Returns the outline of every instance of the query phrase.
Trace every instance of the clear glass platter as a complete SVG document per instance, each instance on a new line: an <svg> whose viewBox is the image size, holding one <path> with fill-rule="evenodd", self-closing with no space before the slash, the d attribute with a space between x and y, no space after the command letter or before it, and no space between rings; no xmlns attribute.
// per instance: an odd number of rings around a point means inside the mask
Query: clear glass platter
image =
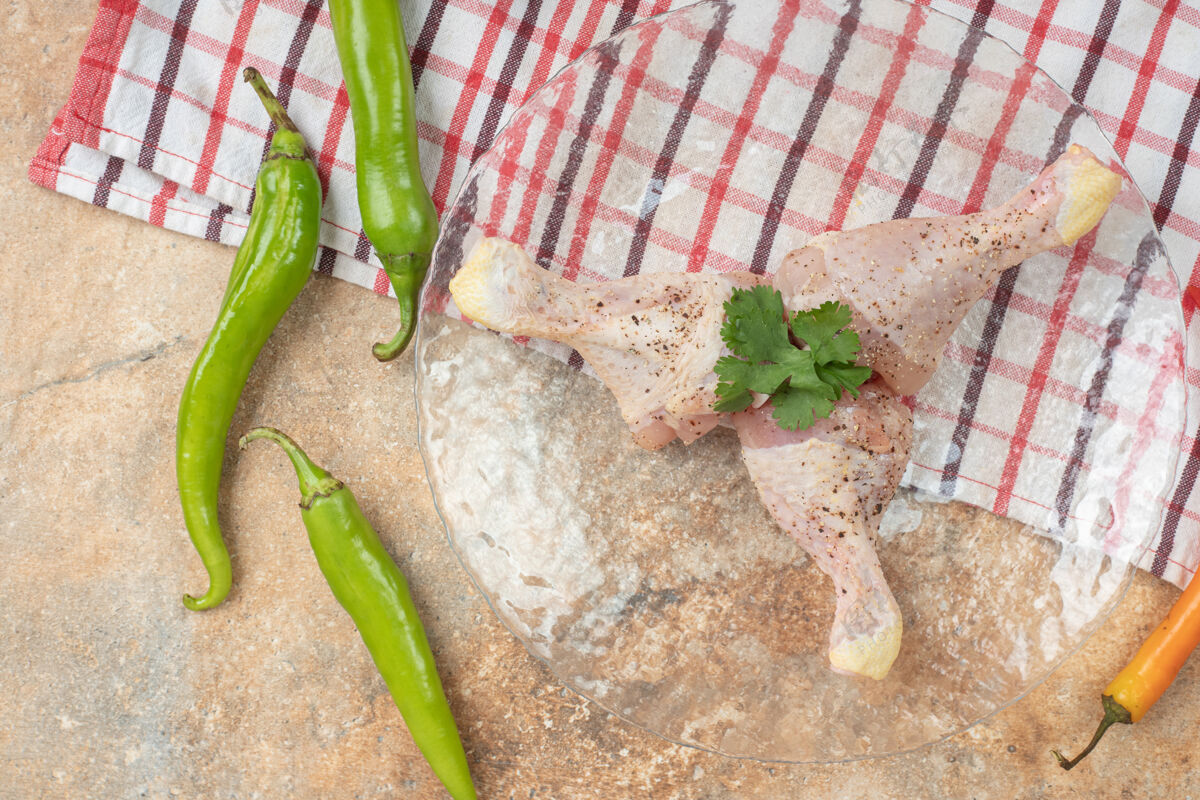
<svg viewBox="0 0 1200 800"><path fill-rule="evenodd" d="M568 65L520 109L469 173L444 223L425 292L415 348L420 445L434 497L457 556L502 621L569 687L638 726L671 740L732 756L774 761L836 761L904 752L959 732L1029 692L1101 625L1130 583L1136 560L1155 535L1183 429L1182 322L1175 279L1145 203L1096 124L1060 87L1003 43L948 16L896 0L769 2L700 2L635 25ZM893 217L956 214L1000 203L1026 184L1069 142L1081 143L1126 176L1125 187L1093 237L1027 261L967 316L933 381L914 399L916 443L905 484L886 516L878 553L905 620L902 653L881 682L833 673L825 655L834 599L828 580L766 514L741 462L736 435L726 429L652 453L634 446L609 394L568 347L495 335L460 318L446 287L479 238L499 235L523 246L543 266L589 282L635 272L752 269L772 273L784 254L827 228L850 228ZM1013 420L1031 403L1031 385L1038 387L1029 424ZM1042 502L1048 481L1066 488Z"/></svg>

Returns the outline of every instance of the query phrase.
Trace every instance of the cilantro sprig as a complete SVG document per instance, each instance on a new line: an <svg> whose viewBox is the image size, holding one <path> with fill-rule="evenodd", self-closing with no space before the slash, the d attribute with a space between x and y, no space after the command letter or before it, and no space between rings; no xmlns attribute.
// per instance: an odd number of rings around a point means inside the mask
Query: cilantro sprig
<svg viewBox="0 0 1200 800"><path fill-rule="evenodd" d="M753 401L753 393L771 396L775 418L783 429L794 430L810 427L817 418L827 418L845 390L858 397L857 388L871 376L871 368L854 364L861 345L857 332L845 330L851 321L851 308L830 300L817 308L786 316L780 292L764 285L746 289L736 288L724 306L726 317L720 334L732 353L717 360L715 370L719 380L716 390L715 412L734 412L746 409ZM807 347L795 346L792 337Z"/></svg>

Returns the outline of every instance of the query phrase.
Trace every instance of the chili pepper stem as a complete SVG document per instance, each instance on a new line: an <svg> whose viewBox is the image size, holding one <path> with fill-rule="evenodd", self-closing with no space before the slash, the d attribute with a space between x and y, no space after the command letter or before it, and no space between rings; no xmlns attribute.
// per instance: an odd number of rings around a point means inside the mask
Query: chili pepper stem
<svg viewBox="0 0 1200 800"><path fill-rule="evenodd" d="M243 71L244 80L249 83L258 95L274 124L278 127L295 133L299 133L298 129L292 121L283 106L272 92L259 72L253 67L246 67Z"/></svg>
<svg viewBox="0 0 1200 800"><path fill-rule="evenodd" d="M302 495L301 508L309 508L314 498L318 496L327 496L343 487L343 483L330 475L326 470L315 464L293 440L281 431L268 427L256 427L239 439L239 448L244 449L250 441L258 439L267 439L276 443L282 448L292 463L298 476Z"/></svg>
<svg viewBox="0 0 1200 800"><path fill-rule="evenodd" d="M1102 701L1105 713L1090 743L1074 759L1067 759L1057 750L1051 751L1060 766L1065 770L1070 770L1093 750L1110 726L1115 723L1132 724L1133 720L1129 711L1109 695L1102 695Z"/></svg>
<svg viewBox="0 0 1200 800"><path fill-rule="evenodd" d="M400 328L390 341L377 343L372 348L373 355L380 361L390 361L402 353L407 347L415 332L418 314L417 309L421 287L431 259L431 254L414 252L399 256L389 256L378 253L396 293L401 317Z"/></svg>

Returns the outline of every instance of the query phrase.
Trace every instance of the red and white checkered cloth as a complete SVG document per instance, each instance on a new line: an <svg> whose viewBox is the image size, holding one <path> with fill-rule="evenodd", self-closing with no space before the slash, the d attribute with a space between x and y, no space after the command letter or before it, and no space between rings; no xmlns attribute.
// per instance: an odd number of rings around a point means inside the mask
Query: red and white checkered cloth
<svg viewBox="0 0 1200 800"><path fill-rule="evenodd" d="M322 0L102 0L70 97L30 165L30 177L36 183L168 228L230 244L240 242L248 216L253 180L266 145L266 118L252 93L240 90L242 66L255 66L268 78L308 138L327 192L319 269L384 293L389 288L362 232L355 197L348 105ZM1042 68L1092 113L1144 193L1176 270L1190 284L1181 300L1191 340L1200 332L1193 322L1200 297L1200 146L1194 143L1200 116L1200 10L1175 1L934 0L924 3L993 34ZM650 15L689 4L678 0L527 0L400 0L410 36L424 171L439 211L455 198L469 166L485 153L506 120L552 75L591 45ZM1055 355L1058 334L1040 339L1026 369L992 357L991 344L947 358L969 366L959 407L918 408L934 425L941 418L950 447L916 484L1018 517L1054 466L1053 480L1074 490L1079 473L1096 470L1087 455L1094 417L1122 420L1123 409L1106 407L1103 383L1095 407L1084 392L1057 385L1045 366ZM1164 498L1160 535L1140 563L1151 572L1183 585L1200 561L1200 433L1200 350L1192 340L1187 364L1188 422L1176 485ZM1058 404L1080 421L1079 451L1042 453L1036 426ZM1134 451L1149 448L1159 408L1152 395L1163 387L1146 386L1151 395L1127 421ZM931 206L924 194L931 165L917 157L908 180L898 179L894 193L910 209ZM1123 333L1116 316L1106 329L1079 327L1066 299L1036 313L1066 323L1068 334L1097 338ZM745 199L722 196L727 179L714 162L715 178L695 218L697 226ZM751 129L766 117L755 106L727 123L734 136L759 140L772 132ZM1009 287L991 299L992 307L1028 312L1028 298ZM992 426L988 398L1022 411L1013 426ZM880 63L885 78L903 86L910 54ZM698 246L722 269L716 239L696 230L687 245ZM825 164L843 170L850 191L863 175L863 161ZM854 214L848 190L822 221ZM1166 342L1134 342L1125 349L1155 348L1159 358L1170 357ZM1166 282L1149 287L1150 294L1174 300L1174 288ZM634 142L663 156L675 143ZM1109 265L1126 285L1138 270ZM847 76L824 76L834 97ZM549 260L564 268L569 240ZM1108 360L1123 358L1121 347L1104 347ZM1109 476L1117 488L1131 465ZM920 24L910 21L914 42L920 42Z"/></svg>

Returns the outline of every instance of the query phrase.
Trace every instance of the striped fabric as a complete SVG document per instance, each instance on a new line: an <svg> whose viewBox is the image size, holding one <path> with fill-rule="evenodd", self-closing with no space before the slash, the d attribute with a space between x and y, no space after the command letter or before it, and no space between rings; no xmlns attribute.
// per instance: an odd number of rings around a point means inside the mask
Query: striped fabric
<svg viewBox="0 0 1200 800"><path fill-rule="evenodd" d="M493 228L527 245L543 264L584 280L611 276L592 270L580 244L608 225L623 233L630 249L620 268L630 275L653 263L769 272L799 236L862 223L864 200L877 217L956 213L995 201L988 189L1034 173L1054 152L1031 153L1010 145L1025 127L1021 99L1040 90L1040 72L1019 66L995 101L995 127L978 144L963 144L953 122L975 98L970 69L990 32L1041 68L1091 113L1140 186L1177 273L1191 284L1181 296L1164 276L1156 238L1137 243L1127 265L1104 260L1105 245L1085 236L1046 297L1029 290L1027 271L1005 273L982 315L978 345L948 351L946 395L916 398L916 410L941 450L917 454L909 483L1041 524L1065 526L1071 509L1094 500L1078 496L1078 486L1111 478L1113 514L1130 513L1146 501L1122 490L1138 458L1160 458L1164 435L1155 431L1171 372L1153 366L1178 355L1178 342L1130 343L1130 316L1156 301L1181 308L1190 326L1200 297L1200 149L1193 144L1200 113L1200 10L1177 2L932 0L899 12L892 29L874 22L878 0L830 3L820 66L802 75L793 66L797 12L813 13L814 0L777 0L761 13L774 24L751 53L720 3L701 30L646 32L631 53L605 46L588 55L598 78L567 89L580 95L553 108L607 108L611 116L559 119L554 109L515 122L505 134L533 152L534 173L515 177L535 189L523 200L459 198L486 210ZM267 77L309 138L327 194L319 269L383 293L389 285L370 252L354 200L353 142L327 15L320 0L102 0L70 97L30 165L33 182L174 230L234 245L245 231L254 175L270 132L255 97L241 88L240 69L252 64ZM441 212L458 195L469 166L483 157L505 123L539 86L589 47L640 20L688 2L401 0L412 45L424 174ZM1182 585L1200 561L1200 434L1200 373L1192 346L1186 369L1189 419L1177 481L1163 499L1161 533L1140 563L1154 573ZM682 223L648 197L627 208L606 201L603 189L630 156L661 185L680 173L681 149L706 124L725 131L707 174L690 176L695 197ZM634 93L661 93L665 133L660 142L620 141L593 154L580 144L619 135L637 109ZM1085 339L1097 343L1096 363L1082 386L1067 386L1054 371L1057 357ZM925 5L971 24L948 55L929 47L930 18ZM1089 457L1115 424L1128 433L1131 456L1108 476ZM745 101L726 109L710 90L726 69L750 69ZM688 47L679 88L655 84L651 60L673 47ZM777 76L806 87L808 101L777 131ZM872 154L897 124L922 132L893 164L880 164ZM1097 290L1112 298L1113 312L1092 327L1074 311L1076 299ZM1076 422L1064 448L1046 447L1038 426L1063 413ZM853 144L843 159L821 137L837 114L847 114ZM768 145L778 150L778 169L750 175L741 152ZM957 149L973 152L973 181L957 189L945 172ZM839 175L828 198L799 199L815 168ZM1079 127L1080 107L1067 104L1050 139L1058 150ZM879 49L878 72L861 92L859 41ZM934 97L914 92L923 69L949 71ZM1014 314L1037 321L1029 342L1007 341ZM1120 401L1141 362L1148 365L1138 404ZM725 242L748 237L742 257L732 258ZM497 176L517 168L490 154ZM1044 464L1053 465L1053 487L1046 484Z"/></svg>

